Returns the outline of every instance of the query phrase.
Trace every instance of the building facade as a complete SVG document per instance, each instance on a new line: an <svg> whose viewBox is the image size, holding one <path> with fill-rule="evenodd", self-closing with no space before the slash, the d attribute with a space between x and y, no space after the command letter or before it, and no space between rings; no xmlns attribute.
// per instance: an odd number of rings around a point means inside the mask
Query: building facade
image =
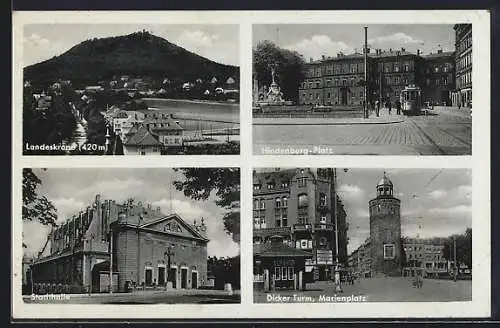
<svg viewBox="0 0 500 328"><path fill-rule="evenodd" d="M447 261L444 257L443 251L446 238L432 238L428 239L414 238L409 238L404 240L403 245L404 251L406 255L406 265L403 269L403 276L414 276L418 272L422 272L425 277L438 277L451 271L453 265L453 261Z"/></svg>
<svg viewBox="0 0 500 328"><path fill-rule="evenodd" d="M383 178L378 182L376 189L377 197L369 201L370 233L371 270L372 276L400 276L402 272L401 239L400 200L394 197L393 185L389 178L384 174Z"/></svg>
<svg viewBox="0 0 500 328"><path fill-rule="evenodd" d="M120 205L112 200L102 200L98 194L94 202L84 210L50 233L44 246L38 257L31 266L32 280L38 292L55 292L54 288L65 288L65 292L102 292L109 291L110 265L113 278L113 291L124 291L130 288L152 288L166 286L170 282L172 288L200 288L207 280L207 248L206 227L203 222L199 224L189 224L176 214L164 215L159 208L153 209L150 204L143 206L141 202L135 203L130 201Z"/></svg>
<svg viewBox="0 0 500 328"><path fill-rule="evenodd" d="M351 272L360 277L371 277L371 243L369 237L356 249L349 255L349 267Z"/></svg>
<svg viewBox="0 0 500 328"><path fill-rule="evenodd" d="M455 72L456 86L456 90L453 96L453 102L454 106L468 107L472 107L472 24L457 24L454 26L455 34L455 46L456 50L455 57L456 74Z"/></svg>
<svg viewBox="0 0 500 328"><path fill-rule="evenodd" d="M423 100L438 105L451 105L451 93L455 86L454 73L455 61L454 52L443 52L439 50L435 54L423 55L418 51L414 53L408 52L405 48L384 50L380 49L368 49L367 60L367 100L370 104L377 100L384 102L390 100L392 104L399 99L401 91L408 85L416 85L423 89ZM299 88L299 104L304 105L337 106L363 106L364 98L364 54L358 53L346 55L340 53L335 57L324 57L317 61L311 61L305 65L304 80Z"/></svg>
<svg viewBox="0 0 500 328"><path fill-rule="evenodd" d="M311 257L305 259L305 270L304 277L305 281L331 279L334 273L336 243L335 236L338 235L338 263L343 267L347 267L347 230L346 213L340 198L336 195L333 169L290 169L282 170L278 169L270 172L254 172L253 183L253 209L254 228L253 233L254 245L262 245L270 242L270 236L282 236L284 245L310 253ZM337 215L338 228L335 225L335 211Z"/></svg>

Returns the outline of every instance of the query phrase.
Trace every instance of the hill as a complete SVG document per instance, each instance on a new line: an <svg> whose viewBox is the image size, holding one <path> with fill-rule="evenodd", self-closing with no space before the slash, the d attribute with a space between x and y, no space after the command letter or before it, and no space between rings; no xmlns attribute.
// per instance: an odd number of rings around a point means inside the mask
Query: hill
<svg viewBox="0 0 500 328"><path fill-rule="evenodd" d="M114 76L127 75L162 79L166 77L171 81L183 82L200 78L206 81L214 76L221 82L231 76L239 80L239 67L220 64L186 50L164 39L144 31L122 36L87 40L73 47L66 52L50 59L24 68L24 79L30 81L35 88L39 86L44 87L60 79L72 81L75 86L94 84L102 80L111 80Z"/></svg>

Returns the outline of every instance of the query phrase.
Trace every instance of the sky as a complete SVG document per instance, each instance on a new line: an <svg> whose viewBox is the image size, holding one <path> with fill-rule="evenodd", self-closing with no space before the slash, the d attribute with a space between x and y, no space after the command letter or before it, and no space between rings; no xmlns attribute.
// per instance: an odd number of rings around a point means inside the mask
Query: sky
<svg viewBox="0 0 500 328"><path fill-rule="evenodd" d="M470 170L460 169L390 169L386 170L358 169L348 169L346 173L342 170L338 170L339 195L344 203L349 224L348 235L350 239L348 246L349 253L356 249L369 235L369 224L368 201L376 197L376 185L385 171L388 177L393 183L395 197L401 200L401 215L402 235L410 238L417 237L423 238L440 237L447 237L453 234L463 234L467 227L472 227L472 174Z"/></svg>
<svg viewBox="0 0 500 328"><path fill-rule="evenodd" d="M235 256L239 254L239 245L232 241L231 237L225 233L222 218L225 210L215 205L215 198L212 194L207 201L195 201L186 197L172 186L172 181L183 179L183 174L169 169L157 169L153 168L143 169L64 169L50 168L45 171L41 169L34 169L34 173L39 177L42 183L37 189L38 195L47 197L56 206L58 217L57 223L61 223L93 202L97 193L101 193L101 199L107 199L116 200L119 204L131 197L145 204L150 203L154 208L161 207L163 213L167 215L176 211L187 223L192 223L196 219L199 224L202 216L207 226L207 236L210 240L207 246L208 256ZM50 228L37 222L23 222L23 238L28 247L25 251L26 255L33 255L42 249Z"/></svg>
<svg viewBox="0 0 500 328"><path fill-rule="evenodd" d="M453 234L463 234L467 227L472 227L472 175L471 170L465 169L349 169L337 169L338 194L342 201L347 214L347 220L349 224L348 235L349 239L348 248L348 254L357 248L369 237L370 233L368 204L370 200L376 197L376 185L383 176L384 172L394 185L394 196L401 200L401 231L403 236L413 238L447 237ZM260 169L268 171L274 171L274 169Z"/></svg>
<svg viewBox="0 0 500 328"><path fill-rule="evenodd" d="M239 30L237 25L151 25L121 24L36 24L31 25L25 25L23 45L24 49L24 67L46 60L63 53L72 47L88 39L109 37L125 35L144 30L171 42L190 51L219 63L239 66Z"/></svg>
<svg viewBox="0 0 500 328"><path fill-rule="evenodd" d="M320 59L322 55L329 56L334 56L341 51L345 54L352 53L356 50L362 52L364 41L364 25L328 24L268 24L264 25L253 25L253 44L254 48L260 40L269 40L283 48L296 51L303 55L307 62L311 57L315 60ZM375 25L368 25L367 36L369 49L400 49L404 47L407 51L416 53L418 48L423 54L434 53L439 49L446 51L453 51L455 38L453 25L408 24L404 25L394 24L379 24Z"/></svg>

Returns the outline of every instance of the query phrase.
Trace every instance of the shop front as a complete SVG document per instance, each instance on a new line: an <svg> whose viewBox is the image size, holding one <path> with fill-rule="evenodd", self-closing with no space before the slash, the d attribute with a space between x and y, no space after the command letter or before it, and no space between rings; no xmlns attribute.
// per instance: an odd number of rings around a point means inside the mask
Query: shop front
<svg viewBox="0 0 500 328"><path fill-rule="evenodd" d="M291 247L284 243L282 236L273 236L268 243L254 246L254 288L266 291L287 290L305 290L306 283L304 279L305 267L305 260L312 257L312 253Z"/></svg>

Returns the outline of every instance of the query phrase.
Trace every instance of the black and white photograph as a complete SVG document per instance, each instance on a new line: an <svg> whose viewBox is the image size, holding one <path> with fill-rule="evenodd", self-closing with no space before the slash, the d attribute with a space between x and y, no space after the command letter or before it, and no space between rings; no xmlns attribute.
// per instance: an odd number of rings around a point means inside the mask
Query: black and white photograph
<svg viewBox="0 0 500 328"><path fill-rule="evenodd" d="M23 202L22 206L23 234L22 293L24 303L59 304L175 304L181 303L208 304L240 303L240 172L238 168L210 168L148 169L100 168L96 169L24 168L23 173Z"/></svg>
<svg viewBox="0 0 500 328"><path fill-rule="evenodd" d="M121 24L26 24L23 33L23 155L202 155L240 154L239 121L240 100L239 49L239 25L152 25Z"/></svg>
<svg viewBox="0 0 500 328"><path fill-rule="evenodd" d="M366 25L346 24L254 24L253 32L253 154L261 155L472 155L472 24L370 24Z"/></svg>
<svg viewBox="0 0 500 328"><path fill-rule="evenodd" d="M253 172L253 243L254 303L353 303L376 302L464 302L472 300L472 175L470 169L393 169L323 168L258 168Z"/></svg>

